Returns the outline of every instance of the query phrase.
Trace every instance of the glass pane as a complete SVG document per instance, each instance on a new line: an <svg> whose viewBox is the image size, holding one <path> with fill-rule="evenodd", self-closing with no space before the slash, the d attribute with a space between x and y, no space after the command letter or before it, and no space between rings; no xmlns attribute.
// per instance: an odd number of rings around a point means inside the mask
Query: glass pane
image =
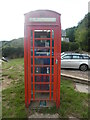
<svg viewBox="0 0 90 120"><path fill-rule="evenodd" d="M35 67L35 73L38 74L49 74L50 72L50 67Z"/></svg>
<svg viewBox="0 0 90 120"><path fill-rule="evenodd" d="M31 29L31 39L33 39L33 31Z"/></svg>
<svg viewBox="0 0 90 120"><path fill-rule="evenodd" d="M35 76L35 82L49 82L50 81L50 77L48 76Z"/></svg>
<svg viewBox="0 0 90 120"><path fill-rule="evenodd" d="M33 84L31 84L31 91L33 91Z"/></svg>
<svg viewBox="0 0 90 120"><path fill-rule="evenodd" d="M62 58L64 59L71 59L72 55L67 55Z"/></svg>
<svg viewBox="0 0 90 120"><path fill-rule="evenodd" d="M38 48L34 50L34 55L37 56L50 56L50 49L44 49ZM33 56L33 49L31 49L31 56ZM54 49L52 49L52 56L54 56Z"/></svg>
<svg viewBox="0 0 90 120"><path fill-rule="evenodd" d="M35 93L35 99L49 99L49 93L45 93L41 92L43 93Z"/></svg>
<svg viewBox="0 0 90 120"><path fill-rule="evenodd" d="M33 49L31 49L31 56L33 56Z"/></svg>
<svg viewBox="0 0 90 120"><path fill-rule="evenodd" d="M52 38L54 38L54 30L52 30Z"/></svg>
<svg viewBox="0 0 90 120"><path fill-rule="evenodd" d="M52 83L54 80L54 76L52 76Z"/></svg>
<svg viewBox="0 0 90 120"><path fill-rule="evenodd" d="M84 59L82 58L86 59L89 59L89 56L83 56L85 55L81 56L80 54L79 59Z"/></svg>
<svg viewBox="0 0 90 120"><path fill-rule="evenodd" d="M31 99L33 99L33 84L31 84Z"/></svg>
<svg viewBox="0 0 90 120"><path fill-rule="evenodd" d="M33 82L33 76L31 76L31 82Z"/></svg>
<svg viewBox="0 0 90 120"><path fill-rule="evenodd" d="M52 66L52 75L54 72L54 70Z"/></svg>
<svg viewBox="0 0 90 120"><path fill-rule="evenodd" d="M50 56L50 49L35 49L35 56Z"/></svg>
<svg viewBox="0 0 90 120"><path fill-rule="evenodd" d="M79 55L73 55L73 57L72 55L73 59L79 59Z"/></svg>
<svg viewBox="0 0 90 120"><path fill-rule="evenodd" d="M31 49L31 56L33 56L33 49Z"/></svg>
<svg viewBox="0 0 90 120"><path fill-rule="evenodd" d="M52 58L52 65L54 65L54 58Z"/></svg>
<svg viewBox="0 0 90 120"><path fill-rule="evenodd" d="M33 99L33 91L31 91L31 99Z"/></svg>
<svg viewBox="0 0 90 120"><path fill-rule="evenodd" d="M31 47L33 47L33 40L31 40Z"/></svg>
<svg viewBox="0 0 90 120"><path fill-rule="evenodd" d="M52 40L52 47L54 47L54 40Z"/></svg>
<svg viewBox="0 0 90 120"><path fill-rule="evenodd" d="M35 65L50 65L50 58L35 58Z"/></svg>
<svg viewBox="0 0 90 120"><path fill-rule="evenodd" d="M54 49L52 49L52 56L54 56Z"/></svg>
<svg viewBox="0 0 90 120"><path fill-rule="evenodd" d="M35 90L49 90L49 84L35 84Z"/></svg>
<svg viewBox="0 0 90 120"><path fill-rule="evenodd" d="M31 41L30 39L31 43L31 47L33 47L33 31L31 29Z"/></svg>
<svg viewBox="0 0 90 120"><path fill-rule="evenodd" d="M50 47L50 40L35 40L35 47Z"/></svg>
<svg viewBox="0 0 90 120"><path fill-rule="evenodd" d="M31 67L31 73L33 73L33 67Z"/></svg>
<svg viewBox="0 0 90 120"><path fill-rule="evenodd" d="M33 58L31 58L31 63L33 66Z"/></svg>
<svg viewBox="0 0 90 120"><path fill-rule="evenodd" d="M51 86L51 90L53 91L53 83Z"/></svg>
<svg viewBox="0 0 90 120"><path fill-rule="evenodd" d="M37 38L50 38L50 30L34 30L34 37Z"/></svg>

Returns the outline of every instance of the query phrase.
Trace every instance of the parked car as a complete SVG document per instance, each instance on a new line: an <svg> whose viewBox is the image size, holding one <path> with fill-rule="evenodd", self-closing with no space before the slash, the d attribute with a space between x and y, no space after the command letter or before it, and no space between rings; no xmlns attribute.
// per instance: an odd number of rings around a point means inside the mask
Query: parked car
<svg viewBox="0 0 90 120"><path fill-rule="evenodd" d="M69 68L80 69L81 71L85 71L89 69L90 67L90 56L86 54L72 53L63 53L65 54L61 54L61 68Z"/></svg>

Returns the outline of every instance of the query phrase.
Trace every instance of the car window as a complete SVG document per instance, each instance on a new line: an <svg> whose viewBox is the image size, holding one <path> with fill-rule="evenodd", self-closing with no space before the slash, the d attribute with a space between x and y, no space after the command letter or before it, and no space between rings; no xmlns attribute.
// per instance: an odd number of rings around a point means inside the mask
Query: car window
<svg viewBox="0 0 90 120"><path fill-rule="evenodd" d="M84 59L89 59L89 56L83 56Z"/></svg>
<svg viewBox="0 0 90 120"><path fill-rule="evenodd" d="M78 57L81 59L83 59L83 56L81 55Z"/></svg>
<svg viewBox="0 0 90 120"><path fill-rule="evenodd" d="M71 58L76 59L80 59L84 58L80 55L73 55L73 57Z"/></svg>
<svg viewBox="0 0 90 120"><path fill-rule="evenodd" d="M71 58L75 59L79 59L79 55L73 55L73 57Z"/></svg>
<svg viewBox="0 0 90 120"><path fill-rule="evenodd" d="M65 59L71 59L73 57L70 55L66 55L62 58Z"/></svg>

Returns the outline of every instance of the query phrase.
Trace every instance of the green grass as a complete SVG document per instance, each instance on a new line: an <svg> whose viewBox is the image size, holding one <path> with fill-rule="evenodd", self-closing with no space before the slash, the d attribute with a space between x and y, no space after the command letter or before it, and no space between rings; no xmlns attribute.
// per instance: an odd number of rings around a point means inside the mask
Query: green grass
<svg viewBox="0 0 90 120"><path fill-rule="evenodd" d="M79 118L88 118L88 105L87 107L88 101L88 94L76 92L74 89L74 87L73 82L61 79L61 85L60 89L61 87L60 94L61 92L60 97L60 107L57 111L56 107L55 107L48 109L43 109L42 112L44 113L48 113L52 114L57 113L59 114L61 118L66 118L70 116L73 116Z"/></svg>
<svg viewBox="0 0 90 120"><path fill-rule="evenodd" d="M13 117L18 118L25 118L26 116L25 106L24 101L24 97L25 99L24 94L24 83L21 83L21 84L14 86L3 91L3 101L2 102L3 106L2 110L3 112L3 117L6 118L15 118Z"/></svg>
<svg viewBox="0 0 90 120"><path fill-rule="evenodd" d="M87 118L88 116L88 109L87 105L88 101L88 94L77 92L74 90L73 83L69 81L62 80L61 83L61 92L60 90L61 94L61 105L59 111L58 111L60 115L64 117L65 116L67 117L69 115L73 115L80 118Z"/></svg>
<svg viewBox="0 0 90 120"><path fill-rule="evenodd" d="M8 88L2 91L2 106L3 118L25 118L27 117L27 113L25 109L25 105L24 98L25 100L24 89L24 59L14 59L12 60L11 60L7 63L3 63L3 74L2 72L3 77L7 77L12 80L12 85ZM49 114L59 113L60 117L64 118L69 116L73 116L81 118L87 118L88 116L88 105L87 107L88 101L88 94L80 93L75 91L74 88L73 82L64 80L62 78L61 83L61 89L60 94L61 92L60 99L60 108L58 109L55 108L57 107L53 107L49 109L44 108L39 112L46 113L51 113ZM15 83L15 80L18 79L18 82Z"/></svg>

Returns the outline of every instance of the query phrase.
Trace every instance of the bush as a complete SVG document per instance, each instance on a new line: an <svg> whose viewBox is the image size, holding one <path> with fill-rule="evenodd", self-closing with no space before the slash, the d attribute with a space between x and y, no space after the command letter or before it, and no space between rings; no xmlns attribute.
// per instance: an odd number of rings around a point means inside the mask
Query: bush
<svg viewBox="0 0 90 120"><path fill-rule="evenodd" d="M70 51L78 51L79 49L79 44L76 42L68 42L62 41L61 44L61 52Z"/></svg>
<svg viewBox="0 0 90 120"><path fill-rule="evenodd" d="M69 42L62 41L61 44L61 52L64 52L69 50Z"/></svg>
<svg viewBox="0 0 90 120"><path fill-rule="evenodd" d="M2 51L2 56L10 58L19 58L24 57L24 48L22 47L15 48L13 47L5 47L7 48L3 48Z"/></svg>
<svg viewBox="0 0 90 120"><path fill-rule="evenodd" d="M79 49L79 44L76 42L70 42L69 45L69 51L75 51Z"/></svg>

